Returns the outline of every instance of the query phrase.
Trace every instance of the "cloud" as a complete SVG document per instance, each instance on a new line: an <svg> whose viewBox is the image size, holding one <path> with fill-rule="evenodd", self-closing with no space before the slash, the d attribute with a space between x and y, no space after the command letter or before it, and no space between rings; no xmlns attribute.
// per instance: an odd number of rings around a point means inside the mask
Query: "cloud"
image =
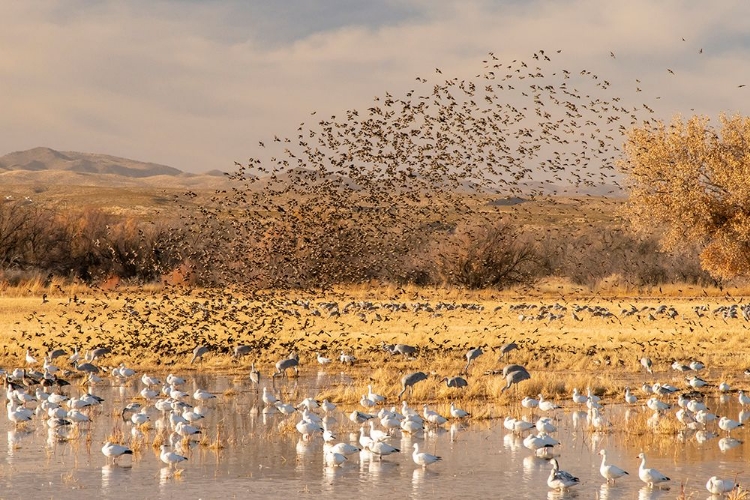
<svg viewBox="0 0 750 500"><path fill-rule="evenodd" d="M440 67L444 77L473 78L484 69L482 61L491 50L502 60L529 58L535 50L560 51L559 64L606 74L616 89L632 99L652 98L667 119L675 112L691 113L691 109L714 115L722 110L748 113L746 94L737 85L750 82L749 39L743 20L750 16L750 4L732 1L709 6L703 2L685 1L611 3L592 0L519 2L377 1L288 2L204 1L93 1L33 0L0 4L0 92L6 103L1 119L0 153L37 146L106 153L166 164L191 171L225 168L252 156L258 140L291 132L315 110L323 114L340 114L347 108L364 108L385 91L401 94L414 86L417 74L436 81L435 67ZM637 77L644 92L636 95Z"/></svg>

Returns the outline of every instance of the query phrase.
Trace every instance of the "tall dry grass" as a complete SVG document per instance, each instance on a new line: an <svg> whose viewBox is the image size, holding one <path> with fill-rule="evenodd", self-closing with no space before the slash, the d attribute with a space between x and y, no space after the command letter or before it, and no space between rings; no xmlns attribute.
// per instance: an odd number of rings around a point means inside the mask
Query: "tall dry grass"
<svg viewBox="0 0 750 500"><path fill-rule="evenodd" d="M102 363L105 367L124 363L141 371L223 372L245 377L251 360L269 378L277 361L293 350L300 354L302 374L324 369L351 375L354 384L336 391L329 399L355 405L369 382L375 389L395 396L400 389L400 376L420 369L430 374L430 380L414 387L415 395L426 401L514 400L516 396L543 394L549 398L567 401L574 387L608 397L619 397L625 384L637 388L644 382L666 381L685 388L685 374L669 370L671 362L699 359L709 368L701 374L712 383L727 381L738 389L746 383L743 373L750 350L745 340L748 324L742 317L730 320L710 312L718 307L743 302L733 295L680 297L569 296L536 298L513 296L522 292L464 292L454 289L367 288L337 289L313 294L273 292L245 296L236 291L185 290L167 286L155 286L149 289L120 289L108 291L72 288L43 298L31 292L4 292L0 297L0 339L3 343L2 364L7 367L22 366L27 348L41 361L43 354L56 347L88 349L106 344L113 352ZM505 363L525 364L533 378L504 393L505 379L484 373L500 370ZM466 376L470 385L463 390L449 389L438 380L463 373L467 349L481 345L486 353L473 362ZM413 361L383 352L382 343L406 343L419 347L420 353ZM649 310L629 317L621 313L622 309L651 307L655 309L664 303L679 311L675 320L660 314L649 320ZM557 303L568 308L560 320L531 319L541 306ZM574 320L571 312L575 304L608 308L616 317L598 317L584 311ZM200 363L190 364L192 349L199 344L209 345L212 351ZM238 361L230 356L232 348L240 343L255 346L249 357ZM653 358L656 374L647 375L638 361L644 355ZM499 347L512 339L521 347L501 359ZM336 360L342 351L357 357L354 367L343 366ZM315 359L317 351L335 360L329 367L319 367ZM337 302L339 314L331 315L321 304ZM385 308L392 303L405 304L404 311ZM700 318L692 308L706 306ZM374 309L360 306L362 301L372 302Z"/></svg>

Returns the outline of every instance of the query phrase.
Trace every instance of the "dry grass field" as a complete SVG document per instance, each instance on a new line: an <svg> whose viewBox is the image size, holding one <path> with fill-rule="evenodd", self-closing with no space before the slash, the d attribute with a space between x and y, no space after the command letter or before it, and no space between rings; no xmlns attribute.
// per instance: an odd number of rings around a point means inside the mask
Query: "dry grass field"
<svg viewBox="0 0 750 500"><path fill-rule="evenodd" d="M56 348L88 350L98 347L110 347L111 354L99 362L104 369L124 363L140 371L200 371L232 373L246 378L251 361L269 378L276 362L292 352L299 353L301 374L314 374L320 369L350 374L355 382L321 395L335 401L355 403L369 383L376 392L396 396L401 375L419 370L432 374L430 380L415 387L414 398L443 403L458 397L466 403L540 394L567 400L574 387L619 398L624 386L660 381L686 387L684 373L670 370L671 363L700 359L708 368L700 374L716 385L723 380L738 388L745 383L743 372L749 365L750 346L744 341L748 324L740 310L750 289L720 290L686 286L654 288L624 287L616 276L592 289L550 279L529 288L516 288L501 292L435 288L396 288L377 284L305 293L282 291L248 294L233 290L208 290L163 284L136 288L118 287L116 279L95 289L58 280L51 284L27 283L11 288L0 283L0 368L23 366L27 348L38 359L35 369L41 369L43 355ZM16 185L5 187L10 196L58 206L99 208L109 212L155 220L178 213L175 198L189 188ZM565 234L616 223L621 200L590 197L563 197L529 200L516 204L497 203L497 197L482 195L466 201L476 213L507 215L524 229ZM524 364L533 377L504 394L505 379L492 373L508 363ZM448 389L439 379L463 373L468 349L479 346L485 351L469 368L467 389ZM419 348L413 360L386 353L383 344L406 343ZM198 206L211 198L213 191L203 189L192 199L180 198L182 203ZM200 363L190 364L193 348L204 344L210 351ZM238 361L230 355L239 344L251 347L250 355ZM655 374L647 375L638 361L644 355L654 360ZM501 359L500 346L514 340L520 347ZM337 361L342 352L357 357L353 367ZM333 360L328 366L318 365L316 352ZM73 370L60 357L55 364Z"/></svg>
<svg viewBox="0 0 750 500"><path fill-rule="evenodd" d="M237 292L158 287L136 290L89 290L85 288L5 289L0 296L0 329L3 347L1 366L7 369L23 365L27 347L37 359L40 370L44 353L61 346L70 353L105 346L113 353L100 362L103 368L124 363L142 372L199 371L230 373L246 378L251 360L267 378L274 372L274 363L291 352L299 352L301 375L324 370L349 373L355 382L318 396L354 404L371 383L374 391L393 397L399 392L401 374L419 370L432 374L431 381L415 385L413 399L443 403L456 398L468 404L489 400L510 401L520 396L540 394L567 401L574 387L619 399L624 387L659 381L687 389L686 373L671 370L671 363L699 360L707 366L699 375L715 385L725 380L735 389L750 387L742 372L748 367L750 347L746 341L748 324L741 311L744 290L663 289L661 295L636 297L623 290L603 289L593 296L561 284L549 283L531 290L514 290L502 293L430 289L360 288L307 294L282 292L244 296ZM490 373L511 362L527 366L533 378L504 393L505 379ZM485 353L469 366L466 390L447 388L440 378L462 374L466 364L465 352L480 345ZM418 347L419 352L412 360L383 351L382 344L404 343ZM210 351L200 362L189 364L195 346L206 345ZM231 355L234 346L249 345L252 353L237 362ZM638 361L645 355L654 361L654 375L647 375ZM512 340L520 347L502 358L498 349ZM357 357L353 367L338 362L341 352ZM318 365L316 352L333 360L329 365ZM70 368L58 357L57 366Z"/></svg>

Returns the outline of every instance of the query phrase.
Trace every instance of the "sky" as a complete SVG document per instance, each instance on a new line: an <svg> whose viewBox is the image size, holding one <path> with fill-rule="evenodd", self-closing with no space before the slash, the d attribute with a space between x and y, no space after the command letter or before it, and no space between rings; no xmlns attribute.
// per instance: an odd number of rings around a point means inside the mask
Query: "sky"
<svg viewBox="0 0 750 500"><path fill-rule="evenodd" d="M291 135L300 123L310 121L312 112L337 115L348 109L365 109L386 92L399 96L415 86L415 77L435 78L439 67L443 77L472 78L481 73L489 51L502 61L529 58L539 48L555 54L559 65L596 72L632 98L647 101L663 120L695 114L750 113L750 2L687 0L609 2L598 0L319 0L258 1L254 0L26 0L0 2L0 155L41 146L59 150L99 153L158 163L197 173L217 169L227 171L255 156L260 143L276 135Z"/></svg>

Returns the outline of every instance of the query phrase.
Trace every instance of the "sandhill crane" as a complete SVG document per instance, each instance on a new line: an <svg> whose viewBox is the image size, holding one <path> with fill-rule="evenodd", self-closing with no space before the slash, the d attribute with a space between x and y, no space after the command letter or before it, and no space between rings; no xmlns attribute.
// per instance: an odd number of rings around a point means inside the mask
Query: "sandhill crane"
<svg viewBox="0 0 750 500"><path fill-rule="evenodd" d="M409 374L403 376L401 380L402 391L398 395L399 400L408 387L410 390L410 395L414 385L419 382L427 379L427 375L423 372L420 371Z"/></svg>

